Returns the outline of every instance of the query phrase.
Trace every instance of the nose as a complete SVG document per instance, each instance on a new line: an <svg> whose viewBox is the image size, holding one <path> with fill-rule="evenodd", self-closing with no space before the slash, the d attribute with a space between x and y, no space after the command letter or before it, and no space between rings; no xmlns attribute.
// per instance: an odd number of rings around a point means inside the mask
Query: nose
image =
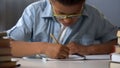
<svg viewBox="0 0 120 68"><path fill-rule="evenodd" d="M72 22L72 18L66 18L62 20L66 23L71 23Z"/></svg>
<svg viewBox="0 0 120 68"><path fill-rule="evenodd" d="M66 18L59 20L62 24L66 26L70 26L71 25L77 21L77 18Z"/></svg>

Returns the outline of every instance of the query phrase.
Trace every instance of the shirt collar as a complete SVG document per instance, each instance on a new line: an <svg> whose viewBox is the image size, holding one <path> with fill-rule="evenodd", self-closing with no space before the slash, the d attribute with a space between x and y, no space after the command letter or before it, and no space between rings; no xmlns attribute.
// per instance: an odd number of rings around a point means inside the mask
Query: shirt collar
<svg viewBox="0 0 120 68"><path fill-rule="evenodd" d="M43 8L45 8L41 16L42 17L52 17L53 15L52 8L50 3L49 0L47 0L46 5L47 6Z"/></svg>
<svg viewBox="0 0 120 68"><path fill-rule="evenodd" d="M85 4L83 10L82 15L88 17L89 15L87 12L87 11Z"/></svg>

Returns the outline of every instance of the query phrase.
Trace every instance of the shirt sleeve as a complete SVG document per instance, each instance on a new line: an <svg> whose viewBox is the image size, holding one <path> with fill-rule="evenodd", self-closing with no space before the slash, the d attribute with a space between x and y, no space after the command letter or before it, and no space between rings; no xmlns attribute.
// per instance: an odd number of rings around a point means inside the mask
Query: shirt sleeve
<svg viewBox="0 0 120 68"><path fill-rule="evenodd" d="M7 31L9 37L15 40L21 40L26 41L30 41L32 33L31 34L32 30L32 26L34 21L34 15L35 17L34 11L34 7L30 5L24 10L24 11L21 17L18 21L16 25L14 27Z"/></svg>
<svg viewBox="0 0 120 68"><path fill-rule="evenodd" d="M109 22L109 20L108 19L103 16L105 15L99 15L98 19L100 19L98 23L97 33L96 36L97 34L97 39L98 39L102 42L106 42L117 38L116 33L118 29L118 27Z"/></svg>
<svg viewBox="0 0 120 68"><path fill-rule="evenodd" d="M105 24L101 27L99 28L102 28L97 30L101 30L98 32L101 34L97 34L101 37L98 38L101 39L101 42L106 42L117 38L116 34L117 30L117 26L109 25L111 23L103 23ZM100 32L101 32L102 33L100 33Z"/></svg>

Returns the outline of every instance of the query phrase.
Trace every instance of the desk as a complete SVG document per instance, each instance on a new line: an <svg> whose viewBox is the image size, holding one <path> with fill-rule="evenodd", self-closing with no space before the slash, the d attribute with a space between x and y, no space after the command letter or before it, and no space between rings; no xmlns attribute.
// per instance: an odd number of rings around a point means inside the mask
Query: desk
<svg viewBox="0 0 120 68"><path fill-rule="evenodd" d="M48 61L45 63L41 61L43 60L39 59L19 59L18 63L19 63L22 65L18 68L109 68L109 60L87 60L73 61Z"/></svg>

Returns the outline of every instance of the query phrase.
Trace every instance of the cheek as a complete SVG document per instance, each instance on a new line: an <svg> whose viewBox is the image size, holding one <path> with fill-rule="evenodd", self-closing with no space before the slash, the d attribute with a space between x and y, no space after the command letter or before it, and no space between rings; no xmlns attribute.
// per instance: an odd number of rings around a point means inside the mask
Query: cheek
<svg viewBox="0 0 120 68"><path fill-rule="evenodd" d="M74 23L78 21L78 18L76 18L74 19L73 20Z"/></svg>

